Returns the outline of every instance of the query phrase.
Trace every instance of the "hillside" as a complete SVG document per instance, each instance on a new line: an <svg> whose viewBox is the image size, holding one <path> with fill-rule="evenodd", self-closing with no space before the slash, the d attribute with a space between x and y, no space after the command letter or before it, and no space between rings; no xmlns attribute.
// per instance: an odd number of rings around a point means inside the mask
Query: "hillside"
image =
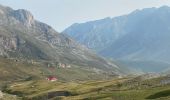
<svg viewBox="0 0 170 100"><path fill-rule="evenodd" d="M107 18L100 20L88 22L86 23L74 24L65 30L64 29L63 33L67 34L77 40L81 43L98 52L98 54L103 56L106 57L111 58L114 60L122 62L126 61L134 63L139 62L138 65L140 65L140 62L145 62L145 65L149 66L153 69L153 70L147 70L148 71L146 72L154 71L154 67L149 64L153 62L160 63L164 64L163 65L167 64L169 66L170 59L169 56L170 42L169 40L170 36L169 32L170 32L169 28L170 24L169 25L170 19L169 21L170 13L170 7L164 6L163 7L157 8L146 8L141 10L137 10L131 13L126 15L113 18ZM160 71L166 70L166 68L160 66ZM134 66L138 68L140 67L138 66ZM143 71L147 69L141 69Z"/></svg>
<svg viewBox="0 0 170 100"><path fill-rule="evenodd" d="M78 43L66 35L57 33L51 26L44 23L37 21L29 11L21 9L17 10L13 10L12 8L6 7L1 5L0 8L0 60L1 60L0 64L0 68L2 72L6 73L0 78L7 80L13 79L17 79L23 77L38 76L39 78L46 77L41 74L50 75L57 75L61 79L66 80L70 80L81 79L79 80L88 79L94 74L94 78L103 74L106 75L110 75L117 76L121 75L123 71L117 66L92 52L84 46ZM61 65L64 68L60 70ZM55 69L52 71L48 70L50 69ZM12 63L9 65L8 61ZM69 68L65 67L69 66Z"/></svg>

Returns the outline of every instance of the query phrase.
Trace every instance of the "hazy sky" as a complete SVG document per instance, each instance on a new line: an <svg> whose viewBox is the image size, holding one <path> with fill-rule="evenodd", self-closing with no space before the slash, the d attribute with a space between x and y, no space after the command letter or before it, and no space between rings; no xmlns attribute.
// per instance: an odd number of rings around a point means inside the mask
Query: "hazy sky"
<svg viewBox="0 0 170 100"><path fill-rule="evenodd" d="M129 13L136 9L146 8L151 7L158 7L164 5L169 5L170 7L170 0L0 0L0 4L7 6L9 6L15 9L26 9L32 12L32 13L37 20L44 22L50 25L60 32L61 31L70 25L77 22L77 23L100 19L107 17L111 17L118 16L120 15Z"/></svg>

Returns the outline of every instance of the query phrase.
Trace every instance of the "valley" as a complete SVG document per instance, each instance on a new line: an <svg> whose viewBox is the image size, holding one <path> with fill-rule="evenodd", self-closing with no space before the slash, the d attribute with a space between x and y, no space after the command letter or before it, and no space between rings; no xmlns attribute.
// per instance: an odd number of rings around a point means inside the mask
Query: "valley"
<svg viewBox="0 0 170 100"><path fill-rule="evenodd" d="M6 6L0 5L0 100L170 100L170 50L170 22L170 7L166 6L162 6L157 8L146 8L134 11L128 14L112 18L108 17L103 19L81 23L76 23L67 28L62 32L58 32L51 26L36 19L32 14L32 13L24 9L13 9Z"/></svg>
<svg viewBox="0 0 170 100"><path fill-rule="evenodd" d="M163 77L154 78L148 79L141 79L141 77L139 77L117 78L108 80L98 81L91 80L91 81L68 82L60 82L62 81L52 82L44 80L29 81L19 82L15 82L6 86L3 91L12 95L17 95L18 100L19 99L30 100L47 100L48 97L48 100L154 100L169 100L170 98L170 83L166 83L165 81L169 81L169 76L165 76ZM142 77L146 77L148 76L144 76Z"/></svg>

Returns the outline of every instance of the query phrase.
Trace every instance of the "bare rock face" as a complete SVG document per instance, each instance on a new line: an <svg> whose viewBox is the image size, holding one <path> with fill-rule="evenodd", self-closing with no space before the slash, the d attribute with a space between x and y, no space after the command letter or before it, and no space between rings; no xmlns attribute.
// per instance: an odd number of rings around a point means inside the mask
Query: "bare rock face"
<svg viewBox="0 0 170 100"><path fill-rule="evenodd" d="M5 48L3 49L12 50L16 50L17 48L17 38L12 38L14 37L10 38L2 37L0 39L3 47Z"/></svg>
<svg viewBox="0 0 170 100"><path fill-rule="evenodd" d="M28 11L21 9L17 10L15 10L10 14L13 16L18 20L28 27L32 26L34 23L34 18L32 14Z"/></svg>
<svg viewBox="0 0 170 100"><path fill-rule="evenodd" d="M0 36L0 55L3 55L8 56L7 52L9 51L13 51L17 50L18 44L18 39L15 37L10 37Z"/></svg>

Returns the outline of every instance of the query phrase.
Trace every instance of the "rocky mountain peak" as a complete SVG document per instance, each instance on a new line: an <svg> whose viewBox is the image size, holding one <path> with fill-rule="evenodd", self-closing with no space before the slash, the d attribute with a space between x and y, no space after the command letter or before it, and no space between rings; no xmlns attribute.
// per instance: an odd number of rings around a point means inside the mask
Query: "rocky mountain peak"
<svg viewBox="0 0 170 100"><path fill-rule="evenodd" d="M3 14L7 12L9 12L13 9L11 8L6 6L0 5L0 11L4 13Z"/></svg>
<svg viewBox="0 0 170 100"><path fill-rule="evenodd" d="M23 9L17 9L19 10L15 10L11 13L13 17L14 17L19 21L23 23L25 25L29 27L30 26L34 23L34 18L32 14L28 11Z"/></svg>

